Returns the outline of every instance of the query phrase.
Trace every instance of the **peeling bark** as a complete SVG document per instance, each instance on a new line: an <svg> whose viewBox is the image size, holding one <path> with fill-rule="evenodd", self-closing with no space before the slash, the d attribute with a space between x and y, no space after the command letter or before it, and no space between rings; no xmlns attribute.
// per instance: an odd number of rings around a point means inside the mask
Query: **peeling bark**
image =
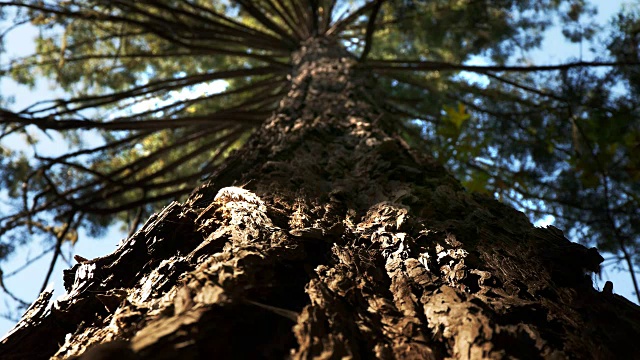
<svg viewBox="0 0 640 360"><path fill-rule="evenodd" d="M534 228L523 214L492 199L470 193L428 156L413 151L385 127L389 115L376 106L375 80L360 72L354 59L322 38L308 41L295 56L290 93L245 148L235 154L183 204L173 202L107 256L83 262L64 272L67 294L57 299L49 311L42 311L47 295L2 342L0 356L4 359L70 358L97 359L101 356L137 359L210 358L352 358L467 359L490 358L635 358L640 354L640 309L622 297L594 290L589 274L598 271L602 259L597 251L569 242L558 228Z"/></svg>

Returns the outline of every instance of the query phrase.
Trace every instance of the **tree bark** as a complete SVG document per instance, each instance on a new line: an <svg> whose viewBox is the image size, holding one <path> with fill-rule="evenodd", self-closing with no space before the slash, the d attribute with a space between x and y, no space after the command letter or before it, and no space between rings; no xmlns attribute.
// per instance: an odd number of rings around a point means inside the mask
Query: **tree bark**
<svg viewBox="0 0 640 360"><path fill-rule="evenodd" d="M598 271L602 257L594 250L569 242L557 228L534 228L523 214L492 199L467 192L445 169L426 155L413 151L389 130L390 116L377 106L375 80L359 69L356 60L338 46L320 38L307 41L295 55L290 91L275 114L260 128L245 147L233 156L183 204L173 202L107 256L79 263L65 272L66 294L56 300L50 310L45 310L48 292L1 343L0 358L13 359L80 356L84 359L263 358L407 358L411 359L546 358L632 358L640 356L640 308L618 295L594 290L590 274Z"/></svg>

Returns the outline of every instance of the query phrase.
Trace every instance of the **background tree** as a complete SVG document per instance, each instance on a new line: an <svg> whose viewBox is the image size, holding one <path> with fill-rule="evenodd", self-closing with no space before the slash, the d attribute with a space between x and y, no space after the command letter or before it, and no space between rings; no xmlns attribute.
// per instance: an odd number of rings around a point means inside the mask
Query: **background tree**
<svg viewBox="0 0 640 360"><path fill-rule="evenodd" d="M115 220L126 221L133 234L143 220L171 199L181 199L208 175L221 184L253 179L240 171L246 168L225 158L278 109L280 115L296 100L292 77L301 70L291 54L298 54L306 40L315 36L338 40L357 61L357 70L369 73L383 97L358 92L359 100L376 104L380 129L401 135L407 143L445 163L470 190L492 194L542 215L552 213L566 228L586 233L579 240L599 246L625 261L632 273L637 261L637 164L632 155L638 144L637 99L634 79L638 61L634 13L620 15L617 32L606 45L610 52L598 61L539 66L520 64L514 54L537 47L553 12L566 21L566 34L579 41L593 31L579 20L590 8L582 1L550 2L507 1L499 2L377 1L353 4L331 1L290 2L265 0L236 2L165 1L1 2L15 7L17 24L26 20L43 28L36 55L13 61L3 72L23 83L34 83L36 76L51 76L70 96L38 104L18 112L2 111L3 137L20 132L33 139L33 130L62 132L73 148L66 156L29 158L5 148L3 182L17 209L1 219L5 253L29 230L55 236L54 263L64 241L75 241L78 227L85 226L97 233ZM224 79L224 91L185 99L176 98L177 91ZM464 69L490 79L486 85L470 82L458 73ZM495 63L487 66L463 65L473 55L484 55ZM149 108L132 107L135 103L162 98ZM276 133L261 130L261 143L270 142L265 133L277 139ZM206 196L193 192L190 205L202 205L196 195ZM587 270L597 270L586 255Z"/></svg>

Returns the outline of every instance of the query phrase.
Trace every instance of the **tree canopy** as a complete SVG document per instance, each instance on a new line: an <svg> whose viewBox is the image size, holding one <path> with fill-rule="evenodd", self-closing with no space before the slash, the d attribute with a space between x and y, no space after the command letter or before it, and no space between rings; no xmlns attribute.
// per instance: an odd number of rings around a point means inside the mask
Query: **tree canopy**
<svg viewBox="0 0 640 360"><path fill-rule="evenodd" d="M290 55L310 36L337 38L389 96L375 100L395 121L384 126L403 136L407 143L444 163L469 190L490 194L523 210L535 220L553 214L559 227L569 230L571 238L611 254L611 263L623 262L632 275L640 262L640 157L640 97L640 6L630 7L620 13L607 28L599 28L589 20L594 8L585 0L461 0L291 1L287 0L231 1L180 0L128 1L111 0L61 1L0 1L3 14L13 25L30 24L39 28L36 53L0 63L0 75L33 87L39 77L49 78L66 94L62 97L36 103L24 109L9 110L9 97L0 99L0 188L8 203L0 215L0 258L6 258L13 249L38 235L51 238L55 260L64 241L76 242L81 226L95 235L117 222L135 231L142 220L172 199L181 199L200 183L269 116L289 90ZM563 64L531 64L526 54L540 45L546 29L558 22L569 40L593 46L595 59L575 59ZM32 145L45 136L64 139L68 152L58 157L11 148L5 140L19 135ZM469 60L481 58L487 65L469 65Z"/></svg>

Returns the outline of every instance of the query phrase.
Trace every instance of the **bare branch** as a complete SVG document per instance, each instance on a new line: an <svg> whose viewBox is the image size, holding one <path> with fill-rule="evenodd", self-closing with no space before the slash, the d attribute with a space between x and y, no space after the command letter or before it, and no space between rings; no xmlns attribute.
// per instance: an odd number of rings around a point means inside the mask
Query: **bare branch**
<svg viewBox="0 0 640 360"><path fill-rule="evenodd" d="M55 246L56 245L54 245L42 251L41 253L34 257L29 259L23 264L9 273L5 274L3 274L2 278L5 279L13 276L19 273L47 254L54 250Z"/></svg>
<svg viewBox="0 0 640 360"><path fill-rule="evenodd" d="M61 253L61 247L64 240L68 232L72 227L72 223L76 223L73 226L74 229L79 223L79 221L74 222L75 212L72 212L69 216L64 226L63 230L56 236L56 243L53 256L42 286L41 287L40 294L47 288L48 284L58 258ZM81 219L82 215L78 218Z"/></svg>
<svg viewBox="0 0 640 360"><path fill-rule="evenodd" d="M366 59L371 49L372 45L373 38L373 34L375 30L375 24L376 18L382 4L383 4L384 0L376 0L374 5L367 25L365 39L365 45L363 50L359 59L360 62L364 62Z"/></svg>
<svg viewBox="0 0 640 360"><path fill-rule="evenodd" d="M237 0L249 14L270 30L279 35L286 41L291 45L295 47L297 43L295 38L271 20L257 7L252 2L245 0Z"/></svg>
<svg viewBox="0 0 640 360"><path fill-rule="evenodd" d="M375 6L378 1L379 0L375 0L368 3L362 6L353 12L345 18L336 22L332 27L327 30L326 34L329 36L338 34L342 32L346 26L350 25L353 21L357 20L360 16L368 11Z"/></svg>
<svg viewBox="0 0 640 360"><path fill-rule="evenodd" d="M596 67L608 67L631 66L640 65L640 63L634 62L627 63L615 62L589 62L581 61L563 64L553 65L531 66L523 66L491 65L487 66L473 65L464 65L433 61L415 61L393 60L368 60L365 65L374 70L385 71L435 71L454 70L475 72L484 74L490 72L536 72L566 70L573 68Z"/></svg>

